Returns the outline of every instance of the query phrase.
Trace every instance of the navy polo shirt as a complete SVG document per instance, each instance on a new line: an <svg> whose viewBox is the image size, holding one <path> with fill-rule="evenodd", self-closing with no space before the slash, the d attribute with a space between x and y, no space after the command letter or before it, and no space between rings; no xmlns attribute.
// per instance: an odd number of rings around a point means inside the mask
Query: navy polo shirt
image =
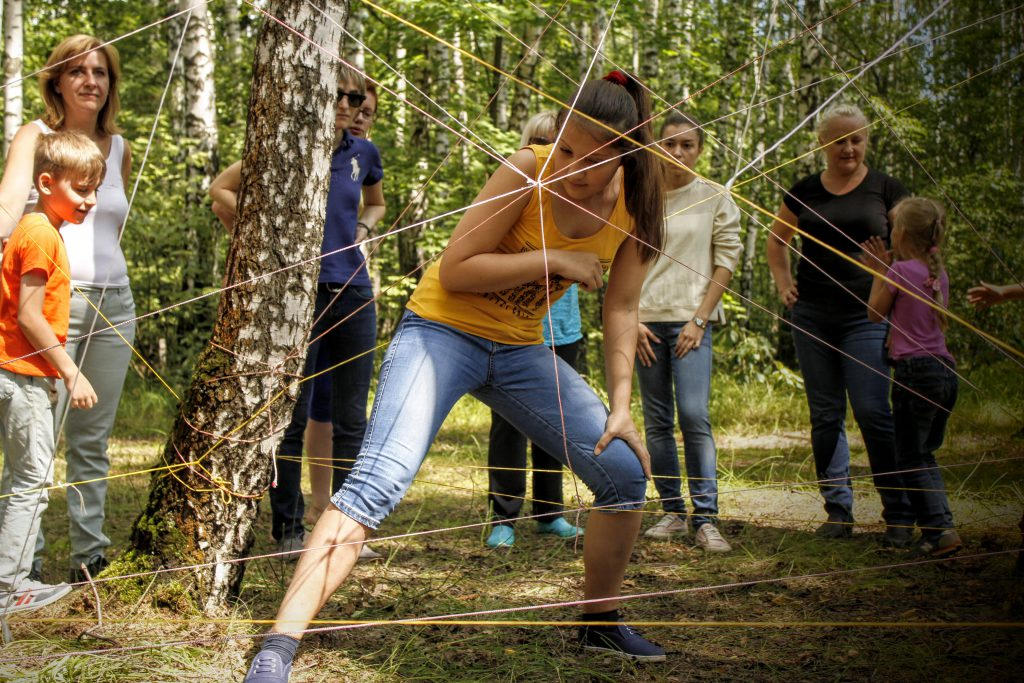
<svg viewBox="0 0 1024 683"><path fill-rule="evenodd" d="M331 160L331 175L321 253L323 257L321 261L318 283L345 283L351 278L351 284L359 286L370 286L370 281L361 251L357 248L343 249L354 244L362 187L378 184L384 176L379 152L372 142L351 135L346 131Z"/></svg>

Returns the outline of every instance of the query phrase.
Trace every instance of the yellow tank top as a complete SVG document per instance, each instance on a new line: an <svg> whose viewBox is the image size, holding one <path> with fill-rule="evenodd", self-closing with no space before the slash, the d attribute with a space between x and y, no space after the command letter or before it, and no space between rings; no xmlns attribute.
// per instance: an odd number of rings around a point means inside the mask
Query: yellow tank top
<svg viewBox="0 0 1024 683"><path fill-rule="evenodd" d="M547 310L548 301L543 278L508 289L487 293L453 292L444 289L439 282L440 258L426 272L408 304L408 308L423 318L450 325L460 330L498 343L520 345L542 343L541 321ZM625 206L625 188L620 188L618 199L605 225L592 236L576 239L566 237L558 230L552 213L550 192L538 186L531 193L529 201L516 222L501 241L496 251L501 254L541 250L541 216L543 211L544 241L546 248L595 253L607 272L620 245L634 229L634 223ZM572 283L552 273L550 303L559 299ZM536 156L536 177L550 154L553 146L529 146ZM545 172L545 180L552 175L553 169L549 166Z"/></svg>

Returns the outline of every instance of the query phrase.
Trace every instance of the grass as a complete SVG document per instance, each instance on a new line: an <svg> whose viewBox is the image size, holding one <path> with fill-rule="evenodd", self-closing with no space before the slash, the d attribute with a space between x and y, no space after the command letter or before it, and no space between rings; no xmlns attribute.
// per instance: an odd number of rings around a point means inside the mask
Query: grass
<svg viewBox="0 0 1024 683"><path fill-rule="evenodd" d="M1024 585L1013 574L1013 554L992 555L931 566L874 569L904 561L903 552L881 548L878 499L866 477L856 487L859 530L850 542L821 542L811 531L824 517L815 488L797 482L814 479L803 395L792 389L715 381L713 415L719 447L722 527L736 551L724 556L705 556L686 541L638 541L625 586L628 594L686 589L673 595L631 601L625 610L632 621L660 623L643 630L673 654L665 664L641 666L576 653L573 628L547 625L576 619L575 608L529 611L486 617L523 621L524 625L390 625L331 632L308 637L297 660L293 681L626 681L882 679L896 681L1017 678L1024 658L1020 628L913 627L914 622L1024 622ZM191 597L166 577L131 591L98 585L104 619L99 628L93 594L86 590L39 612L10 620L17 641L0 651L0 680L69 681L207 681L239 678L252 651L253 641L230 636L260 633L276 608L293 568L287 562L263 560L250 563L240 597L222 621L210 621L195 610ZM533 533L532 522L521 522L515 548L495 551L484 547L485 527L406 537L374 544L388 556L386 562L358 568L322 611L320 620L384 620L526 606L578 599L583 580L582 549ZM1003 368L973 375L984 391L964 391L939 461L952 466L945 478L969 556L1015 549L1019 545L1024 441L1014 438L1022 412L1022 377ZM479 404L466 399L458 404L408 496L380 530L379 536L399 535L486 521L485 453L489 412ZM123 403L149 412L122 432L111 451L116 472L144 470L162 446L162 440L137 438L167 431L172 416L163 399L139 397L137 386ZM117 550L125 548L130 527L149 493L147 475L111 480L107 529ZM47 578L62 579L67 555L64 492L54 493L44 523L50 543ZM272 552L266 508L253 553ZM854 474L867 474L866 456L854 432ZM95 649L158 645L122 654L74 654ZM893 622L890 628L840 626L850 622ZM566 477L566 501L573 501L577 490ZM654 521L658 506L649 504L645 525ZM591 499L581 484L582 505ZM58 658L12 660L53 654Z"/></svg>

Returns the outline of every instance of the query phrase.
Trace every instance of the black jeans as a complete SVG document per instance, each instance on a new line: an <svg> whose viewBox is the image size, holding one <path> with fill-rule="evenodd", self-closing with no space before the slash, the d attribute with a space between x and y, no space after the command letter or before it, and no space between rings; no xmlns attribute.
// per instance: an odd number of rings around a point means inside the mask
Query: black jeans
<svg viewBox="0 0 1024 683"><path fill-rule="evenodd" d="M489 481L489 497L494 521L506 523L519 517L526 494L526 437L496 412L492 411L488 453ZM532 443L533 487L532 513L540 515L552 515L537 521L549 521L563 513L562 462ZM575 369L580 341L555 347L555 354Z"/></svg>
<svg viewBox="0 0 1024 683"><path fill-rule="evenodd" d="M323 282L318 287L314 315L315 324L309 337L317 340L309 347L303 376L311 375L315 367L329 367L343 363L331 371L331 411L333 427L333 490L340 489L360 448L366 429L366 417L368 394L373 372L374 356L372 350L376 343L376 312L371 288L348 286L339 293ZM272 535L276 540L303 532L304 502L301 491L301 459L304 433L307 422L312 381L302 383L291 421L278 448L278 454L290 457L277 460L278 486L269 490L272 513ZM318 364L318 354L327 354L327 358Z"/></svg>
<svg viewBox="0 0 1024 683"><path fill-rule="evenodd" d="M896 462L905 486L916 516L917 524L925 540L935 540L944 529L952 528L953 521L943 480L933 453L943 444L946 425L958 395L958 381L952 361L930 357L913 357L895 361L892 398L896 445Z"/></svg>

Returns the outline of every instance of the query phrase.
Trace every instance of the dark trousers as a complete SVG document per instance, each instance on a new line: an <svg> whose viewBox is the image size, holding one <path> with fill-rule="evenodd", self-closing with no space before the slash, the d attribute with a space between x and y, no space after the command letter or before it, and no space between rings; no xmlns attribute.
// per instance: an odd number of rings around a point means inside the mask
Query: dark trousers
<svg viewBox="0 0 1024 683"><path fill-rule="evenodd" d="M864 310L846 312L800 299L792 310L793 338L804 382L810 413L812 446L820 488L828 515L849 522L853 522L853 498L850 480L850 455L845 426L848 399L863 437L875 486L881 498L885 523L896 526L913 525L914 514L900 475L892 473L896 470L893 423L888 396L890 380L884 345L888 325L869 321Z"/></svg>
<svg viewBox="0 0 1024 683"><path fill-rule="evenodd" d="M953 523L943 479L933 453L943 444L946 425L958 396L958 379L949 362L930 357L914 357L895 361L894 366L894 380L892 398L896 445L896 462L905 486L916 516L917 524L925 540L935 540L944 529L952 528Z"/></svg>
<svg viewBox="0 0 1024 683"><path fill-rule="evenodd" d="M366 429L366 411L374 360L373 349L376 343L376 316L372 288L347 286L339 294L332 286L321 283L318 287L314 315L315 322L310 338L317 340L309 347L303 376L311 375L316 367L330 367L342 363L331 372L331 415L333 426L333 490L338 490L344 482L361 445ZM308 418L312 381L302 383L291 421L278 448L278 455L289 457L277 461L278 485L270 490L272 514L272 536L278 540L303 532L304 502L301 491L301 462L304 434Z"/></svg>
<svg viewBox="0 0 1024 683"><path fill-rule="evenodd" d="M497 413L492 411L488 456L489 478L489 497L493 519L498 522L505 522L520 516L526 494L526 437ZM535 444L530 444L533 469L533 499L531 507L533 514L559 516L563 512L562 467L561 462ZM553 348L556 355L574 369L576 365L580 341ZM539 521L550 521L549 517Z"/></svg>

